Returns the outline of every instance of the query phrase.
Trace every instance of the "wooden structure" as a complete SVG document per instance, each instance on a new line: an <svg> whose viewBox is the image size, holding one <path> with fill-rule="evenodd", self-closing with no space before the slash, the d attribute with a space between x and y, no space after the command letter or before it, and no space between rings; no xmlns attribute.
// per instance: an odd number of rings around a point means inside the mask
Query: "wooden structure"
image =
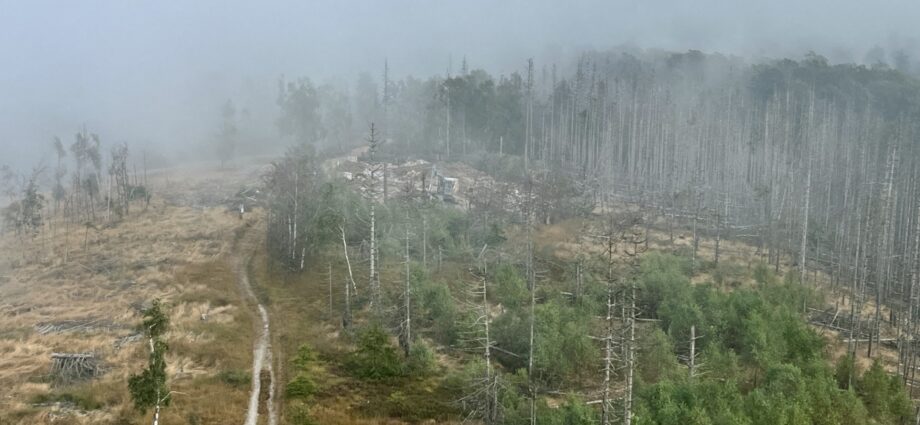
<svg viewBox="0 0 920 425"><path fill-rule="evenodd" d="M92 353L52 353L51 379L54 384L67 384L73 382L94 378L102 374L101 361Z"/></svg>

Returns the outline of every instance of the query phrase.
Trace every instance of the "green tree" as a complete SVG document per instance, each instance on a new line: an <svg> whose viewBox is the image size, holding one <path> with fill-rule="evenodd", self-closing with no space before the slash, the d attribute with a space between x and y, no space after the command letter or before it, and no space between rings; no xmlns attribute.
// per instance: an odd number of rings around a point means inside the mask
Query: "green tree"
<svg viewBox="0 0 920 425"><path fill-rule="evenodd" d="M150 308L144 310L142 326L145 334L148 338L150 351L148 361L148 366L139 374L133 374L129 377L128 384L135 408L143 413L149 408L154 408L154 424L158 423L159 416L161 407L168 406L171 400L170 392L166 382L167 380L165 354L168 350L168 346L161 338L168 328L169 320L163 311L159 300L154 300Z"/></svg>
<svg viewBox="0 0 920 425"><path fill-rule="evenodd" d="M402 368L396 348L390 342L387 334L379 325L375 324L364 330L359 336L357 347L348 360L349 367L357 376L364 379L379 380L402 375Z"/></svg>
<svg viewBox="0 0 920 425"><path fill-rule="evenodd" d="M642 382L649 383L654 383L664 379L676 377L679 367L673 344L666 334L661 329L656 328L642 338L639 345L644 348L639 352L638 368L638 372Z"/></svg>
<svg viewBox="0 0 920 425"><path fill-rule="evenodd" d="M437 364L434 354L428 344L423 340L419 340L411 346L409 353L406 359L406 373L412 376L419 377L429 376L434 371Z"/></svg>
<svg viewBox="0 0 920 425"><path fill-rule="evenodd" d="M458 317L457 307L452 297L448 285L442 282L433 282L429 280L424 268L416 265L410 273L410 279L412 302L415 307L413 311L413 323L424 329L435 340L443 344L448 345L455 343L458 335L457 321Z"/></svg>
<svg viewBox="0 0 920 425"><path fill-rule="evenodd" d="M884 423L899 423L901 419L909 417L911 413L911 404L901 382L897 377L888 375L880 361L876 359L871 367L864 373L857 386L857 392L862 399L870 416Z"/></svg>
<svg viewBox="0 0 920 425"><path fill-rule="evenodd" d="M519 308L525 301L529 301L529 292L524 280L513 266L505 264L499 266L495 273L494 279L496 288L495 291L495 296L502 305L508 308Z"/></svg>
<svg viewBox="0 0 920 425"><path fill-rule="evenodd" d="M310 366L315 359L315 356L312 350L306 343L299 347L296 355L292 360L295 376L287 385L285 393L288 397L295 398L306 398L312 395L316 391L316 386L310 374Z"/></svg>
<svg viewBox="0 0 920 425"><path fill-rule="evenodd" d="M277 125L282 136L291 137L297 144L312 144L322 139L325 134L322 124L322 118L320 114L320 97L316 89L309 79L304 78L294 82L279 81L279 94L277 102L281 110L281 115L277 121Z"/></svg>
<svg viewBox="0 0 920 425"><path fill-rule="evenodd" d="M835 377L837 384L840 389L849 389L854 378L857 374L857 367L854 356L850 353L848 353L839 359L838 360L835 367Z"/></svg>

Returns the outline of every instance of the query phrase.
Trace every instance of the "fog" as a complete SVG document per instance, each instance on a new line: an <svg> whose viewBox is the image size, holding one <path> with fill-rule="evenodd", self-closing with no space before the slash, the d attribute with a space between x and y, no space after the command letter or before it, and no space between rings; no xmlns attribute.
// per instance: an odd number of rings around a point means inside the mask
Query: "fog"
<svg viewBox="0 0 920 425"><path fill-rule="evenodd" d="M230 97L251 110L255 120L271 131L277 80L282 74L353 86L358 72L366 71L379 80L385 57L394 76L442 74L466 57L471 68L485 68L495 75L523 70L530 56L539 64L568 62L584 49L605 49L620 45L681 51L691 49L738 55L754 61L769 57L800 57L811 49L836 62L862 62L867 51L877 45L891 52L901 48L918 58L920 3L908 1L782 1L741 2L658 0L640 2L612 1L471 1L443 2L398 0L394 1L266 2L102 2L5 1L0 4L0 162L22 169L50 154L53 135L68 140L83 125L100 135L104 143L127 141L134 149L147 147L175 156L195 157L218 126L221 103Z"/></svg>

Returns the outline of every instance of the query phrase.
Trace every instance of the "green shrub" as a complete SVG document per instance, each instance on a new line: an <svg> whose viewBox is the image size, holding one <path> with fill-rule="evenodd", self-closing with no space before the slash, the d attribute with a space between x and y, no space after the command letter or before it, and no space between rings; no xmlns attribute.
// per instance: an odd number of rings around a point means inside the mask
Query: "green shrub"
<svg viewBox="0 0 920 425"><path fill-rule="evenodd" d="M529 301L529 292L526 283L514 267L508 264L499 266L495 273L493 278L495 282L495 295L499 302L509 308L516 308Z"/></svg>
<svg viewBox="0 0 920 425"><path fill-rule="evenodd" d="M316 358L314 353L312 349L306 344L302 344L298 349L296 354L292 360L292 363L300 370L306 370L309 366Z"/></svg>
<svg viewBox="0 0 920 425"><path fill-rule="evenodd" d="M315 385L312 379L307 372L301 371L287 385L285 393L289 398L305 398L309 397L315 393Z"/></svg>
<svg viewBox="0 0 920 425"><path fill-rule="evenodd" d="M402 374L402 367L396 349L389 341L389 337L381 327L375 324L361 332L358 338L357 349L348 357L347 366L355 376L363 379L378 380L399 376Z"/></svg>
<svg viewBox="0 0 920 425"><path fill-rule="evenodd" d="M420 340L412 344L406 363L406 370L408 375L418 377L428 376L434 371L437 363L434 354L428 345L424 342Z"/></svg>
<svg viewBox="0 0 920 425"><path fill-rule="evenodd" d="M777 279L775 275L766 263L760 262L755 267L753 271L753 277L755 281L759 284L764 285L772 285L777 283Z"/></svg>
<svg viewBox="0 0 920 425"><path fill-rule="evenodd" d="M291 362L294 366L295 376L286 386L285 394L291 398L307 398L314 394L316 390L316 386L310 374L309 368L311 364L315 359L315 355L310 347L306 344L302 344L298 349Z"/></svg>
<svg viewBox="0 0 920 425"><path fill-rule="evenodd" d="M446 345L450 345L456 342L458 331L456 323L458 314L456 304L446 283L429 281L421 269L417 269L412 273L413 301L415 305L413 323L430 332L430 336L439 343Z"/></svg>

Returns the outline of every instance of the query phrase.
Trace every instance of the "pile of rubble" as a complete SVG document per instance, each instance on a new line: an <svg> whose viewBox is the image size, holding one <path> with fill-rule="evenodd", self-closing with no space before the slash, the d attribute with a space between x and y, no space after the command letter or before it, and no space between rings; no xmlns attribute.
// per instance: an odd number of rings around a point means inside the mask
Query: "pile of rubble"
<svg viewBox="0 0 920 425"><path fill-rule="evenodd" d="M519 197L519 191L505 183L500 183L487 174L463 163L456 162L446 163L434 163L420 159L398 163L382 162L368 163L355 155L336 160L332 165L332 170L336 178L344 180L361 192L380 201L384 198L424 197L437 199L463 207L469 207L471 203L479 202L483 191L498 191L514 197Z"/></svg>

